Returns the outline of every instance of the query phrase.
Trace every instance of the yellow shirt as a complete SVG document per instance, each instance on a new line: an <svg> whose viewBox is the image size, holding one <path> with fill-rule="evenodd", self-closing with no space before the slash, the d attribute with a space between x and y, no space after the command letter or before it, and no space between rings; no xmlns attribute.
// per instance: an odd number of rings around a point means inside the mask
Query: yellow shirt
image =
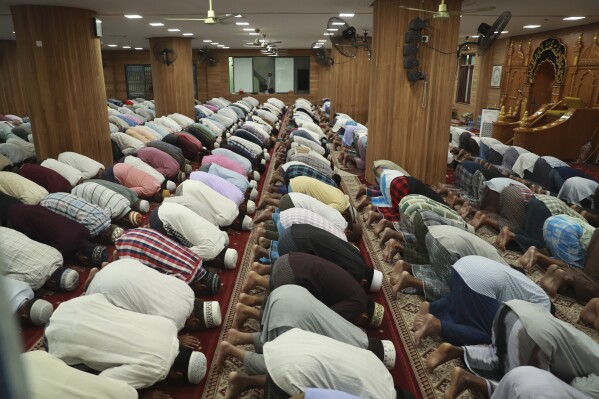
<svg viewBox="0 0 599 399"><path fill-rule="evenodd" d="M8 195L18 199L24 203L30 205L38 205L42 198L43 198L49 194L47 190L34 182L15 173L9 172L0 172L0 191Z"/></svg>
<svg viewBox="0 0 599 399"><path fill-rule="evenodd" d="M328 205L342 213L349 207L349 202L347 196L340 190L316 179L304 176L292 178L289 184L290 190L292 192L297 192L306 194Z"/></svg>

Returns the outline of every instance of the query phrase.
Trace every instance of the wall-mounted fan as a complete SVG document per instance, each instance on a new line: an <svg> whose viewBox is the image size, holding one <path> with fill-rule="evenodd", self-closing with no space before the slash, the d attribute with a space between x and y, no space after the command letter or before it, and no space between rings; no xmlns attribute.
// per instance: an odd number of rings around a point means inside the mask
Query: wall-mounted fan
<svg viewBox="0 0 599 399"><path fill-rule="evenodd" d="M370 60L370 49L366 32L363 38L358 37L355 28L342 19L337 17L331 17L327 24L327 31L333 33L329 38L334 48L345 57L352 58L356 57L357 48L363 47L368 51Z"/></svg>
<svg viewBox="0 0 599 399"><path fill-rule="evenodd" d="M202 48L203 49L198 50L198 57L199 55L198 62L201 63L205 63L209 66L214 66L218 63L218 59L215 55L211 48L207 45Z"/></svg>
<svg viewBox="0 0 599 399"><path fill-rule="evenodd" d="M399 6L399 8L415 11L419 11L433 14L433 18L448 18L453 15L459 15L477 13L481 12L490 11L496 8L495 6L491 6L474 9L470 9L455 11L448 12L446 3L445 5L445 0L441 0L437 11L428 10L424 9L408 7L404 6Z"/></svg>
<svg viewBox="0 0 599 399"><path fill-rule="evenodd" d="M163 64L167 65L171 65L176 61L177 57L176 51L158 42L154 47L152 52L155 59Z"/></svg>
<svg viewBox="0 0 599 399"><path fill-rule="evenodd" d="M212 4L212 0L209 0L209 9L207 12L207 18L164 18L167 20L193 21L204 21L205 24L212 25L220 23L234 17L240 14L232 13L221 15L216 15L213 9Z"/></svg>
<svg viewBox="0 0 599 399"><path fill-rule="evenodd" d="M317 43L313 43L311 47L312 49L312 55L314 59L317 64L323 67L328 67L332 66L334 62L332 57L330 55L330 50L323 47Z"/></svg>
<svg viewBox="0 0 599 399"><path fill-rule="evenodd" d="M477 31L479 34L477 41L465 41L458 46L457 54L459 59L462 50L469 45L477 45L478 47L477 54L480 56L484 55L486 52L498 38L509 22L511 18L511 12L505 10L497 19L492 26L485 23L480 24Z"/></svg>

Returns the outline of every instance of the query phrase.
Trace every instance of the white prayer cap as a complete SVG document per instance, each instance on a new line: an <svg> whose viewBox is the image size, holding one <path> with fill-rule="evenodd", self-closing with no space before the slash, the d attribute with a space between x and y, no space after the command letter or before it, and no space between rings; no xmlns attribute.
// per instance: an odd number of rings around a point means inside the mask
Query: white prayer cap
<svg viewBox="0 0 599 399"><path fill-rule="evenodd" d="M194 306L195 312L195 316L200 319L203 324L204 329L220 326L222 321L221 310L219 302L215 301L205 301L197 299Z"/></svg>
<svg viewBox="0 0 599 399"><path fill-rule="evenodd" d="M149 212L149 202L146 200L140 200L138 206L140 212L145 213Z"/></svg>
<svg viewBox="0 0 599 399"><path fill-rule="evenodd" d="M246 215L243 220L242 225L242 230L243 230L247 231L252 229L253 227L253 219Z"/></svg>
<svg viewBox="0 0 599 399"><path fill-rule="evenodd" d="M249 183L250 187L254 188L253 189L257 188L258 184L257 181L253 180L252 179Z"/></svg>
<svg viewBox="0 0 599 399"><path fill-rule="evenodd" d="M246 204L247 212L248 215L252 214L255 212L256 206L255 202L251 200L248 200Z"/></svg>
<svg viewBox="0 0 599 399"><path fill-rule="evenodd" d="M38 326L46 324L53 312L53 307L51 303L45 300L41 299L37 299L31 306L29 314L31 320L34 325Z"/></svg>
<svg viewBox="0 0 599 399"><path fill-rule="evenodd" d="M259 180L260 182L260 175L258 171L253 171L253 179L258 182Z"/></svg>
<svg viewBox="0 0 599 399"><path fill-rule="evenodd" d="M173 181L169 180L166 183L166 187L170 192L175 191L176 187L176 185Z"/></svg>
<svg viewBox="0 0 599 399"><path fill-rule="evenodd" d="M230 248L226 250L224 260L224 265L226 269L234 269L236 266L237 261L238 257L238 252L234 249Z"/></svg>
<svg viewBox="0 0 599 399"><path fill-rule="evenodd" d="M191 355L189 361L187 377L189 382L193 384L199 384L206 375L207 367L207 360L205 356L202 352L194 351Z"/></svg>
<svg viewBox="0 0 599 399"><path fill-rule="evenodd" d="M383 273L377 270L373 270L373 274L372 281L370 285L369 290L371 292L378 292L380 289L382 284L383 278Z"/></svg>
<svg viewBox="0 0 599 399"><path fill-rule="evenodd" d="M264 159L262 159L261 162L262 165L265 165L266 164L266 160Z"/></svg>
<svg viewBox="0 0 599 399"><path fill-rule="evenodd" d="M396 360L396 350L392 341L388 340L382 340L384 356L383 363L385 364L386 368L390 370L394 368Z"/></svg>
<svg viewBox="0 0 599 399"><path fill-rule="evenodd" d="M60 276L60 281L59 285L62 291L70 292L76 289L79 281L79 277L78 273L74 270L66 267Z"/></svg>
<svg viewBox="0 0 599 399"><path fill-rule="evenodd" d="M254 187L251 192L250 197L249 199L253 201L255 201L257 199L258 195L258 192Z"/></svg>

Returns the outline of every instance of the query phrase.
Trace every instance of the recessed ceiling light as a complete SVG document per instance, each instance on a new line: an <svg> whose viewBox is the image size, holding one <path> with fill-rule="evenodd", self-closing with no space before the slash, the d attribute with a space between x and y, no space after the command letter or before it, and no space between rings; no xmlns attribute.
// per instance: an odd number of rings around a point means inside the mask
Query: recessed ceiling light
<svg viewBox="0 0 599 399"><path fill-rule="evenodd" d="M523 28L528 29L533 29L541 27L541 25L537 25L531 24L533 25L527 25L523 26Z"/></svg>
<svg viewBox="0 0 599 399"><path fill-rule="evenodd" d="M334 32L340 30L337 28L328 28L327 31L329 31Z"/></svg>
<svg viewBox="0 0 599 399"><path fill-rule="evenodd" d="M225 45L224 44L221 44L217 45L217 47L225 47Z"/></svg>
<svg viewBox="0 0 599 399"><path fill-rule="evenodd" d="M131 49L131 46L122 46L123 49Z"/></svg>
<svg viewBox="0 0 599 399"><path fill-rule="evenodd" d="M583 16L573 16L571 17L567 17L563 18L563 20L568 21L572 21L579 20L587 18Z"/></svg>
<svg viewBox="0 0 599 399"><path fill-rule="evenodd" d="M11 33L15 34L15 31L14 31Z"/></svg>
<svg viewBox="0 0 599 399"><path fill-rule="evenodd" d="M195 34L193 33L184 33L181 35L186 36L192 36Z"/></svg>
<svg viewBox="0 0 599 399"><path fill-rule="evenodd" d="M353 13L341 13L340 12L339 17L354 17L355 14Z"/></svg>
<svg viewBox="0 0 599 399"><path fill-rule="evenodd" d="M333 22L332 25L340 26L346 24L343 22Z"/></svg>
<svg viewBox="0 0 599 399"><path fill-rule="evenodd" d="M113 44L109 44L106 46L111 47L116 47L119 45Z"/></svg>
<svg viewBox="0 0 599 399"><path fill-rule="evenodd" d="M141 15L133 14L129 15L123 15L127 18L130 19L139 19L144 18Z"/></svg>
<svg viewBox="0 0 599 399"><path fill-rule="evenodd" d="M249 34L249 35L256 36L257 36L260 34L256 32L252 32L250 33Z"/></svg>
<svg viewBox="0 0 599 399"><path fill-rule="evenodd" d="M149 23L150 26L158 27L160 26L164 26L164 24L160 22L152 22L154 23Z"/></svg>
<svg viewBox="0 0 599 399"><path fill-rule="evenodd" d="M209 39L206 39L202 41L205 43L209 43L213 42Z"/></svg>
<svg viewBox="0 0 599 399"><path fill-rule="evenodd" d="M254 31L254 29L252 28L243 28L243 31L246 31L251 32L249 31Z"/></svg>
<svg viewBox="0 0 599 399"><path fill-rule="evenodd" d="M172 28L167 30L170 32L178 32L181 30L176 28Z"/></svg>
<svg viewBox="0 0 599 399"><path fill-rule="evenodd" d="M331 36L334 34L330 32L325 32L324 35L327 36Z"/></svg>
<svg viewBox="0 0 599 399"><path fill-rule="evenodd" d="M225 49L229 49L231 47L226 46L221 48Z"/></svg>
<svg viewBox="0 0 599 399"><path fill-rule="evenodd" d="M135 50L143 50L143 48L141 47L135 47Z"/></svg>
<svg viewBox="0 0 599 399"><path fill-rule="evenodd" d="M241 18L244 16L240 14L238 14L233 17L237 18Z"/></svg>
<svg viewBox="0 0 599 399"><path fill-rule="evenodd" d="M319 39L318 42L323 43L327 42L327 40L325 39Z"/></svg>
<svg viewBox="0 0 599 399"><path fill-rule="evenodd" d="M217 42L213 42L209 44L213 45L219 45L219 43Z"/></svg>
<svg viewBox="0 0 599 399"><path fill-rule="evenodd" d="M236 22L236 25L243 26L249 26L249 22Z"/></svg>
<svg viewBox="0 0 599 399"><path fill-rule="evenodd" d="M509 31L501 31L501 34L505 34L509 33ZM500 32L496 31L494 33L496 34ZM477 35L478 37L478 34Z"/></svg>

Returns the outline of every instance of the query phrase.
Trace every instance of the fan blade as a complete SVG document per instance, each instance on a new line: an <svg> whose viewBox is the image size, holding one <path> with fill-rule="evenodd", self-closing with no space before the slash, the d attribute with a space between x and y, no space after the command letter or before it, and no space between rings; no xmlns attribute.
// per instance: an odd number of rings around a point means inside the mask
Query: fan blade
<svg viewBox="0 0 599 399"><path fill-rule="evenodd" d="M170 18L165 18L165 20L180 21L204 21L206 18Z"/></svg>
<svg viewBox="0 0 599 399"><path fill-rule="evenodd" d="M452 11L448 13L451 15L467 14L491 11L497 8L494 6L490 6L488 7L484 7L480 8L463 10L459 11Z"/></svg>
<svg viewBox="0 0 599 399"><path fill-rule="evenodd" d="M282 43L282 41L272 41L269 43Z"/></svg>
<svg viewBox="0 0 599 399"><path fill-rule="evenodd" d="M414 8L403 6L399 6L399 8L402 8L408 10L414 11L418 11L430 13L434 14L438 12L437 11L433 11L422 9Z"/></svg>
<svg viewBox="0 0 599 399"><path fill-rule="evenodd" d="M231 18L232 18L236 15L239 15L237 14L226 14L222 15L218 15L215 17L219 20L225 20Z"/></svg>

